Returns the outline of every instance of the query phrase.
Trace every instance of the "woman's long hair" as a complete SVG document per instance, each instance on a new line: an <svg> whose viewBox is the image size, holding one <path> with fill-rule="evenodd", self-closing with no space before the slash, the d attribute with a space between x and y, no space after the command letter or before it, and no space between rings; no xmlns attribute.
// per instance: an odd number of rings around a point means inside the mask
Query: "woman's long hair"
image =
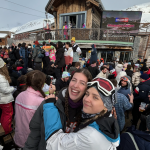
<svg viewBox="0 0 150 150"><path fill-rule="evenodd" d="M9 75L8 69L5 65L1 68L0 69L0 74L6 77L4 78L7 80L8 80L9 83L11 83L11 79Z"/></svg>
<svg viewBox="0 0 150 150"><path fill-rule="evenodd" d="M68 109L69 103L68 105L69 94L68 87L65 94L65 114L67 118L67 125L68 127L70 123L69 114L69 107ZM89 83L92 79L92 76L90 72L88 70L83 68L84 69L77 69L71 77L72 80L72 76L73 77L75 73L81 73L85 75L87 78ZM77 116L77 125L78 125L81 119L81 111Z"/></svg>
<svg viewBox="0 0 150 150"><path fill-rule="evenodd" d="M42 89L44 85L46 80L46 76L43 72L36 70L29 72L27 75L26 83L26 87L32 87L35 91L39 91L45 99L45 94Z"/></svg>

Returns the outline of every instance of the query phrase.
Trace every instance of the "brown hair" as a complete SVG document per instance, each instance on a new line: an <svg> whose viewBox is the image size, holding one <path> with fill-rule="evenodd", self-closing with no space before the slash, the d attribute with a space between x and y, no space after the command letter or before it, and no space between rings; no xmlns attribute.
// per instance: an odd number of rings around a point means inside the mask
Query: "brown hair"
<svg viewBox="0 0 150 150"><path fill-rule="evenodd" d="M67 118L67 126L69 126L70 122L69 115L68 110L69 112L68 106L69 92L67 87L67 90L65 94L65 114ZM73 77L75 73L81 73L85 75L87 78L89 83L92 79L92 76L90 72L86 69L82 68L83 69L77 69L73 74L71 77L72 80L72 76ZM81 112L77 115L76 119L77 117L77 126L79 122L80 122L81 118Z"/></svg>
<svg viewBox="0 0 150 150"><path fill-rule="evenodd" d="M8 69L5 65L1 68L0 69L0 74L6 77L4 78L7 80L8 80L9 83L11 83L11 79L9 75Z"/></svg>
<svg viewBox="0 0 150 150"><path fill-rule="evenodd" d="M80 66L80 62L76 62L75 64L75 68L76 67Z"/></svg>
<svg viewBox="0 0 150 150"><path fill-rule="evenodd" d="M113 84L116 88L117 86L117 80L115 79L110 79L110 80Z"/></svg>
<svg viewBox="0 0 150 150"><path fill-rule="evenodd" d="M23 75L19 77L17 81L18 81L18 85L17 89L19 89L21 91L25 91L27 88L26 84L27 76L28 75ZM21 86L21 84L22 84L22 85ZM24 85L23 86L23 84L24 84Z"/></svg>
<svg viewBox="0 0 150 150"><path fill-rule="evenodd" d="M35 91L39 91L42 95L44 98L45 96L45 94L42 89L46 80L46 76L43 72L36 70L32 71L27 74L26 84L26 87L32 87Z"/></svg>
<svg viewBox="0 0 150 150"><path fill-rule="evenodd" d="M130 70L131 69L131 65L127 65L127 69Z"/></svg>

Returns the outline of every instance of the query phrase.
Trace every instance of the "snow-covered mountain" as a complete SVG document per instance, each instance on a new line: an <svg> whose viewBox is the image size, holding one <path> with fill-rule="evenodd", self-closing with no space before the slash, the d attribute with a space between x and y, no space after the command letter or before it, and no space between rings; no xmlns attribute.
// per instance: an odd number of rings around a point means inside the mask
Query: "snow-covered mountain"
<svg viewBox="0 0 150 150"><path fill-rule="evenodd" d="M133 6L126 9L124 10L129 11L142 11L142 14L141 23L145 23L145 24L140 26L140 32L147 32L145 31L150 32L150 1L149 3L145 3L138 5Z"/></svg>

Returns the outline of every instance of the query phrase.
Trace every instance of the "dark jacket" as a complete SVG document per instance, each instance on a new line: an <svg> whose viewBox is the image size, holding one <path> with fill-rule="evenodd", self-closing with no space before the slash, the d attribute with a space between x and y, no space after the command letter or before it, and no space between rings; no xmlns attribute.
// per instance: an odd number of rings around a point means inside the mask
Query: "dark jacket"
<svg viewBox="0 0 150 150"><path fill-rule="evenodd" d="M94 43L92 46L92 50L91 54L90 63L88 64L92 64L95 60L97 63L97 50L94 46Z"/></svg>
<svg viewBox="0 0 150 150"><path fill-rule="evenodd" d="M134 97L134 101L138 101L147 103L148 105L149 101L148 94L150 91L150 78L144 82L140 82L138 86L135 90Z"/></svg>
<svg viewBox="0 0 150 150"><path fill-rule="evenodd" d="M24 47L21 47L19 51L20 57L24 58L28 58L28 54L29 52L27 51L29 50Z"/></svg>
<svg viewBox="0 0 150 150"><path fill-rule="evenodd" d="M16 59L19 60L20 58L19 49L16 49L15 54Z"/></svg>
<svg viewBox="0 0 150 150"><path fill-rule="evenodd" d="M61 48L56 50L56 54L54 55L56 55L55 66L58 65L58 68L61 68L65 66L65 62L64 53L65 52L64 48Z"/></svg>
<svg viewBox="0 0 150 150"><path fill-rule="evenodd" d="M132 79L133 71L131 70L127 70L129 69L125 70L125 71L129 77L130 76Z"/></svg>
<svg viewBox="0 0 150 150"><path fill-rule="evenodd" d="M132 134L137 145L139 149L140 150L149 150L150 148L150 131L140 131L135 129L135 126L133 126L131 127L126 131ZM128 134L129 133L123 133L121 136L121 140L120 144L118 148L118 150L137 150L134 145L132 141L132 140Z"/></svg>
<svg viewBox="0 0 150 150"><path fill-rule="evenodd" d="M128 93L129 94L131 94L130 88L126 87L121 87L118 91L118 93L120 93L124 95L129 99Z"/></svg>
<svg viewBox="0 0 150 150"><path fill-rule="evenodd" d="M97 67L95 67L89 66L88 69L94 79L99 73L99 71Z"/></svg>
<svg viewBox="0 0 150 150"><path fill-rule="evenodd" d="M41 63L42 62L42 58L40 58L39 59L38 54L41 48L39 47L41 46L37 46L33 49L33 53L32 58L33 59L35 63Z"/></svg>
<svg viewBox="0 0 150 150"><path fill-rule="evenodd" d="M53 67L51 67L50 63L46 68L46 74L48 75L55 76L55 68Z"/></svg>
<svg viewBox="0 0 150 150"><path fill-rule="evenodd" d="M15 54L16 47L13 47L12 45L12 50L13 51L9 52L9 58L13 61L17 60L16 59Z"/></svg>
<svg viewBox="0 0 150 150"><path fill-rule="evenodd" d="M44 122L43 117L43 105L47 102L45 101L44 100L36 111L31 121L30 122L29 127L31 131L26 142L23 150L46 150L45 132ZM58 99L55 105L58 109L60 113L60 117L62 121L63 129L65 132L66 128L66 117L64 112L65 104L65 98L63 94L66 90L66 87L59 92ZM76 108L71 108L69 105L69 118L71 123L75 123L75 125L77 120L76 116L78 116L81 112L82 107Z"/></svg>
<svg viewBox="0 0 150 150"><path fill-rule="evenodd" d="M59 79L57 79L55 84L56 88L56 91L59 91L64 88L68 86L69 84L69 82L63 82L61 78Z"/></svg>

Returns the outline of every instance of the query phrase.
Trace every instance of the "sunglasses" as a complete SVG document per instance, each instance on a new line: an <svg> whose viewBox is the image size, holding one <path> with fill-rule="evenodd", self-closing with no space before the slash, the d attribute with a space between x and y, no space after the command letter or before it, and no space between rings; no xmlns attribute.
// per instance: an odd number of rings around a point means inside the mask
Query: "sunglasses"
<svg viewBox="0 0 150 150"><path fill-rule="evenodd" d="M120 80L123 81L121 80L125 81L128 81L128 78L126 77L121 77Z"/></svg>

